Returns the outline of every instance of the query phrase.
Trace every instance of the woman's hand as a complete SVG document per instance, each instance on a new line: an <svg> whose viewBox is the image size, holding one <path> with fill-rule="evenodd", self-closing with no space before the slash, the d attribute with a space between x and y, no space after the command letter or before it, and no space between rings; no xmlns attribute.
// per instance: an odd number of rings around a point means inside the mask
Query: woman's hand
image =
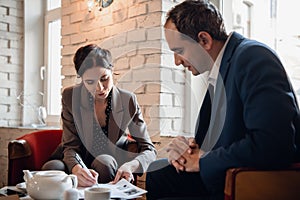
<svg viewBox="0 0 300 200"><path fill-rule="evenodd" d="M114 184L118 182L119 180L123 178L130 182L134 181L134 179L133 172L137 170L139 166L139 161L135 160L132 160L132 161L124 163L118 170L114 180L111 182Z"/></svg>
<svg viewBox="0 0 300 200"><path fill-rule="evenodd" d="M78 186L81 187L88 187L94 185L98 183L98 176L99 174L95 171L91 169L87 170L87 169L82 168L80 164L76 164L72 169L72 174L76 175L78 180Z"/></svg>

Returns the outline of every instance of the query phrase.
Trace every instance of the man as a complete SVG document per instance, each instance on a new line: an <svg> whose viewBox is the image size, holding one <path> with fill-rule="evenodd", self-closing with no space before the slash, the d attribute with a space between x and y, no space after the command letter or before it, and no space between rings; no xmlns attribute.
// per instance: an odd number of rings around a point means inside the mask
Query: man
<svg viewBox="0 0 300 200"><path fill-rule="evenodd" d="M208 81L208 89L199 113L195 130L195 138L176 137L166 148L168 159L163 159L153 162L148 169L146 178L147 200L163 198L189 199L224 198L223 194L226 170L233 167L254 167L267 169L285 167L294 162L299 160L299 150L300 146L299 135L299 112L296 98L283 66L276 54L267 46L256 41L247 39L237 33L226 34L222 17L218 10L209 2L201 0L183 1L169 11L165 25L165 34L169 47L174 53L175 64L184 66L195 76L209 70Z"/></svg>

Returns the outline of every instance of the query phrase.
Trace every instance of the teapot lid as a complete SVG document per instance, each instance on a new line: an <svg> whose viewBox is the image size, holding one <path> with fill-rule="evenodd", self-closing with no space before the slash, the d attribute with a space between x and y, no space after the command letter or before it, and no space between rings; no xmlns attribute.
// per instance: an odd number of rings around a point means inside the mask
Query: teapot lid
<svg viewBox="0 0 300 200"><path fill-rule="evenodd" d="M67 174L63 171L55 170L47 170L43 171L38 171L36 174L36 176L54 176L61 175L65 175Z"/></svg>

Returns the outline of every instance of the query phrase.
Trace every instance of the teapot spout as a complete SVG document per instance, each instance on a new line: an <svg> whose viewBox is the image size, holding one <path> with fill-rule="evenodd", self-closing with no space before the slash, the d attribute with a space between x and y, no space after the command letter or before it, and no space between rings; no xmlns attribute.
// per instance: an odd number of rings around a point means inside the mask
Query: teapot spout
<svg viewBox="0 0 300 200"><path fill-rule="evenodd" d="M24 177L25 182L26 182L33 177L32 173L28 170L23 170L24 175L23 179Z"/></svg>

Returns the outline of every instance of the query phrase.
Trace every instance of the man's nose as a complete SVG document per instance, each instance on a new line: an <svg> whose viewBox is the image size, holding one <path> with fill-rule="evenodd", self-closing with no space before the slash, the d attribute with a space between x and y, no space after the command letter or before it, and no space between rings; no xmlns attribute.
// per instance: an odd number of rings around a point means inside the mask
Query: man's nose
<svg viewBox="0 0 300 200"><path fill-rule="evenodd" d="M175 65L179 66L180 65L183 63L182 60L181 56L175 53L174 52L174 57Z"/></svg>

